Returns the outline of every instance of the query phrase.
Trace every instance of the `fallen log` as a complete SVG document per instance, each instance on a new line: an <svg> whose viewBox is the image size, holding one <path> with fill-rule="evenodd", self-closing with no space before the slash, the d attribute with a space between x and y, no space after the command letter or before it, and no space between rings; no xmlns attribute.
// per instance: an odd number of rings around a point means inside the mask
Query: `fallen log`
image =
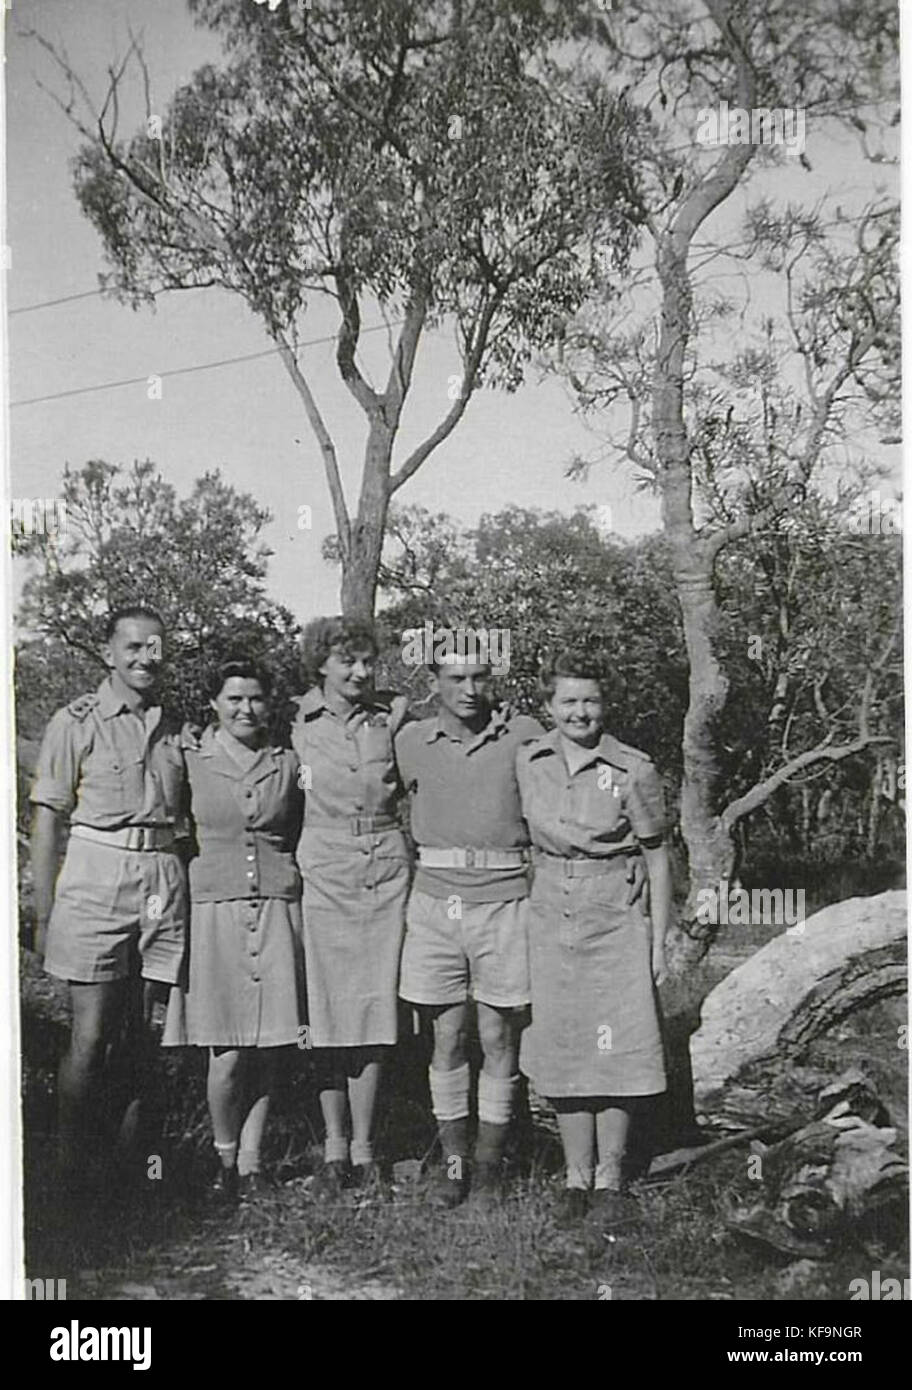
<svg viewBox="0 0 912 1390"><path fill-rule="evenodd" d="M709 1128L742 1131L757 1128L764 1120L773 1128L808 1115L826 1077L816 1067L804 1065L809 1046L838 1022L881 999L904 992L907 984L906 893L898 891L836 903L811 916L802 926L773 939L718 984L703 1001L700 1026L689 1041L697 1122Z"/></svg>

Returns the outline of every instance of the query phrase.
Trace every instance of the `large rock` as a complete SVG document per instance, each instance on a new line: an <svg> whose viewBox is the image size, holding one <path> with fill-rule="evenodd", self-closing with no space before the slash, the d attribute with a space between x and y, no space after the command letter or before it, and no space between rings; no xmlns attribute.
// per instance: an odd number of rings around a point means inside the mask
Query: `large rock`
<svg viewBox="0 0 912 1390"><path fill-rule="evenodd" d="M786 1122L788 1114L813 1103L822 1079L814 1068L803 1065L809 1045L840 1020L888 996L901 993L907 985L907 905L904 891L894 891L867 898L856 898L832 905L807 919L802 930L792 929L765 945L710 992L702 1004L700 1025L690 1041L695 1113L700 1123L717 1129L748 1129L769 1119L771 1130Z"/></svg>

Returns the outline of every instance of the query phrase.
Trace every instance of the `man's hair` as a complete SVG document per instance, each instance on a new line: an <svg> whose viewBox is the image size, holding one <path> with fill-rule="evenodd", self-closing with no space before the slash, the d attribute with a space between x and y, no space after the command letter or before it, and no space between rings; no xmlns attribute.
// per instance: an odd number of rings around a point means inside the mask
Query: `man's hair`
<svg viewBox="0 0 912 1390"><path fill-rule="evenodd" d="M110 612L107 618L104 631L104 640L109 643L114 636L119 623L123 620L130 620L143 618L157 623L164 633L165 623L160 613L150 607L142 605L129 605L116 608Z"/></svg>
<svg viewBox="0 0 912 1390"><path fill-rule="evenodd" d="M223 663L211 671L206 683L206 695L211 700L217 699L228 680L236 677L259 682L265 697L269 698L272 692L273 680L270 672L258 662L244 657L239 657Z"/></svg>
<svg viewBox="0 0 912 1390"><path fill-rule="evenodd" d="M553 698L558 679L565 678L593 681L597 683L604 699L606 698L612 683L607 676L605 665L584 649L576 648L569 648L547 657L542 662L539 677L539 683L542 694L547 701Z"/></svg>
<svg viewBox="0 0 912 1390"><path fill-rule="evenodd" d="M488 671L489 675L492 674L492 666L490 661L482 662L480 661L474 662L466 658L464 662L454 663L452 661L442 660L438 661L433 657L427 663L427 668L430 673L435 676L439 675L441 671L452 669L456 666L461 665L475 665L483 667Z"/></svg>
<svg viewBox="0 0 912 1390"><path fill-rule="evenodd" d="M322 681L320 671L333 649L339 649L348 652L366 650L376 657L380 648L373 624L367 621L335 615L315 619L307 625L303 634L301 648L302 675L308 685L320 685Z"/></svg>

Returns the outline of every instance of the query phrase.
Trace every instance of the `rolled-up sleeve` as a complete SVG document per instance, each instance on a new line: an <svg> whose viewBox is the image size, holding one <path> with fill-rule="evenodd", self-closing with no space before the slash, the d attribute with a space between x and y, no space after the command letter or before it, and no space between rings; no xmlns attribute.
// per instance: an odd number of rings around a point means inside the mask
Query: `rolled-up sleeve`
<svg viewBox="0 0 912 1390"><path fill-rule="evenodd" d="M35 777L30 794L31 803L43 805L58 813L67 814L74 809L79 782L82 745L81 727L65 709L57 711L47 726L40 750Z"/></svg>
<svg viewBox="0 0 912 1390"><path fill-rule="evenodd" d="M641 841L663 836L667 828L664 792L661 780L652 762L643 762L632 779L627 791L626 810L629 822L635 836Z"/></svg>

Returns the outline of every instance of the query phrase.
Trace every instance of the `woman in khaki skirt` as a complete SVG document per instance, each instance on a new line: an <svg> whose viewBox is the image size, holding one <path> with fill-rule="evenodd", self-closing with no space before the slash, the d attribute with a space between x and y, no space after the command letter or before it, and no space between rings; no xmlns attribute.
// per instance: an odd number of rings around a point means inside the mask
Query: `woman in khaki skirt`
<svg viewBox="0 0 912 1390"><path fill-rule="evenodd" d="M260 1172L260 1150L274 1082L276 1048L302 1042L305 1019L300 884L294 854L303 798L298 783L298 760L290 750L271 746L268 739L270 676L253 663L238 661L221 666L208 692L216 720L194 746L185 748L193 819L199 852L189 869L191 912L188 959L184 983L171 992L163 1045L201 1045L210 1048L207 1095L220 1168L215 1191L226 1200L255 1193L265 1184Z"/></svg>
<svg viewBox="0 0 912 1390"><path fill-rule="evenodd" d="M648 756L603 731L604 704L599 674L586 657L565 652L544 674L543 687L555 730L518 750L518 781L535 857L529 915L532 1022L523 1039L521 1066L557 1112L566 1163L566 1190L561 1204L563 1217L571 1221L591 1208L593 1218L609 1227L629 1213L622 1168L635 1099L664 1092L665 1071L654 987L665 975L664 938L672 900L661 782ZM628 858L643 854L649 886L651 922L628 899Z"/></svg>
<svg viewBox="0 0 912 1390"><path fill-rule="evenodd" d="M335 616L311 622L304 635L304 670L314 685L301 699L291 735L305 789L305 817L297 856L303 879L304 935L309 1016L309 1043L316 1051L325 1135L324 1165L314 1181L314 1197L332 1200L350 1183L376 1186L381 1176L373 1152L375 1109L383 1065L397 1039L397 985L410 871L406 842L396 812L402 789L394 758L393 737L407 711L404 697L383 697L372 689L376 642L372 627Z"/></svg>

